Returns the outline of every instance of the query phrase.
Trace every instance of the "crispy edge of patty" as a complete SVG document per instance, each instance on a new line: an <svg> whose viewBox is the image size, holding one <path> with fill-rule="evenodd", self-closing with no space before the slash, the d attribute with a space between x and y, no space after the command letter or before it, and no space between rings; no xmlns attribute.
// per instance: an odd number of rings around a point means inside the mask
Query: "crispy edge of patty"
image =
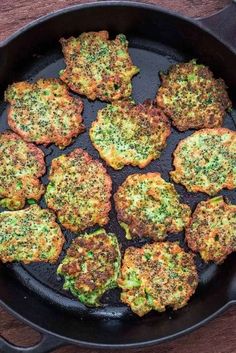
<svg viewBox="0 0 236 353"><path fill-rule="evenodd" d="M226 90L227 87L223 79L214 79L213 74L208 67L201 64L197 64L195 58L189 62L177 64L171 66L167 74L160 73L162 83L157 93L156 99L157 103L171 119L174 126L180 131L185 131L191 128L199 129L206 128L220 127L222 124L224 116L226 111L231 109L232 105ZM170 108L164 103L164 99L165 93L169 86L173 86L173 79L170 78L184 68L186 66L186 75L193 73L195 68L200 69L200 72L205 79L212 81L212 87L216 88L214 92L212 93L216 100L214 104L218 109L218 115L215 114L215 112L211 113L207 118L205 122L199 121L198 116L199 118L200 112L195 118L190 121L187 119L186 121L186 114L181 117L176 117L175 111ZM188 91L191 92L191 83ZM182 73L180 72L180 76Z"/></svg>
<svg viewBox="0 0 236 353"><path fill-rule="evenodd" d="M60 227L59 226L56 221L56 218L53 212L52 212L48 209L43 209L39 207L41 206L36 205L32 205L28 207L28 208L20 210L14 211L7 211L0 213L0 217L5 214L21 213L25 213L26 214L32 210L32 208L36 208L41 212L46 212L51 215L50 216L52 225L57 229L57 238L58 242L55 243L55 255L50 258L44 259L37 257L32 258L32 260L23 259L21 260L17 260L12 256L4 256L0 254L0 259L3 263L17 261L21 262L25 264L29 264L33 262L43 262L54 263L57 261L62 249L65 242L65 239Z"/></svg>
<svg viewBox="0 0 236 353"><path fill-rule="evenodd" d="M211 199L204 201L199 202L196 208L193 213L189 224L186 230L185 234L185 238L190 249L195 252L199 252L204 261L208 262L211 261L215 262L217 264L221 264L226 258L229 254L236 250L236 238L231 240L228 244L222 245L218 243L217 245L221 245L221 250L212 248L211 251L204 248L205 243L208 239L211 233L211 224L207 224L207 219L211 220L211 213L214 213L217 207L222 209L226 215L226 211L230 211L234 212L236 217L236 205L232 205L225 202L223 196L218 196ZM198 224L199 219L201 222L201 226L206 225L205 233L202 232L202 227L201 228L201 232L198 230L199 226L194 232L192 228L193 224L197 221ZM213 237L217 236L221 238L219 233L216 228L213 232ZM201 240L201 244L199 244L199 240ZM207 234L207 229L210 231ZM224 225L224 232L226 229ZM200 213L200 219L199 218Z"/></svg>
<svg viewBox="0 0 236 353"><path fill-rule="evenodd" d="M158 177L171 188L171 192L176 194L178 198L178 194L173 184L167 182L162 178L160 173L156 172L149 172L144 174L132 174L128 176L125 180L118 188L118 189L114 195L115 207L117 214L117 218L120 225L125 231L127 239L131 239L136 236L143 237L150 237L156 241L163 241L166 236L166 232L172 233L181 231L185 227L179 227L173 224L169 227L165 227L165 231L163 232L163 236L160 238L156 236L156 231L151 232L148 228L148 226L146 230L142 222L140 226L138 218L133 219L133 217L126 214L126 208L124 204L123 197L120 201L120 193L123 193L123 190L125 190L127 182L129 185L132 179L138 177L138 178L153 179L153 177ZM179 199L180 207L186 210L186 214L183 218L183 222L186 226L189 222L191 211L190 207L186 204L181 203ZM160 226L164 224L159 223Z"/></svg>
<svg viewBox="0 0 236 353"><path fill-rule="evenodd" d="M103 206L99 218L101 218L101 222L98 218L98 221L93 224L98 224L100 227L108 223L109 219L108 215L111 209L111 200L110 202L112 187L112 181L110 177L102 163L97 160L93 159L91 155L90 155L85 151L81 148L77 148L73 150L73 151L66 155L62 155L52 160L50 172L49 177L49 183L47 187L50 185L50 182L53 182L54 175L57 175L57 169L61 170L60 169L61 162L60 161L61 157L65 156L67 158L76 158L77 155L82 154L85 159L85 166L91 163L96 164L100 171L100 172L104 174L104 179L105 181L104 186L104 190L107 194L107 200ZM61 215L63 215L63 212L60 212L60 208L59 211L57 206L56 208L52 202L47 200L47 192L46 190L45 197L47 206L55 212L62 225L67 229L73 232L81 231L85 230L88 226L86 224L83 228L79 228L79 227L68 222L61 221Z"/></svg>
<svg viewBox="0 0 236 353"><path fill-rule="evenodd" d="M4 188L0 193L0 205L7 208L11 210L17 210L24 207L26 199L33 199L38 201L44 193L45 189L43 185L40 181L39 178L45 174L46 168L44 158L44 154L42 150L34 145L35 144L25 142L22 138L13 132L9 131L6 131L0 134L0 140L4 139L4 142L13 141L16 143L20 141L26 145L30 152L35 158L35 162L38 162L39 169L37 174L31 178L29 176L19 179L21 182L21 179L31 179L31 185L35 185L37 192L33 193L27 195L27 188L22 194L22 189L17 191L16 189L11 191L9 188ZM14 149L11 155L7 158L11 159L14 154ZM15 180L16 178L14 175L13 179Z"/></svg>
<svg viewBox="0 0 236 353"><path fill-rule="evenodd" d="M200 135L204 133L211 132L214 130L217 133L213 135L224 135L225 133L229 133L235 135L236 137L236 131L231 130L226 128L218 128L210 129L206 128L195 132L191 135L180 141L175 150L173 153L173 165L175 169L169 173L172 179L175 183L179 183L185 186L186 189L191 192L201 192L206 193L209 195L214 195L221 190L225 188L229 189L230 190L235 188L236 186L233 181L233 176L231 176L231 179L220 187L216 188L213 188L211 184L208 188L195 185L191 186L187 185L184 183L184 179L180 176L184 175L183 173L184 169L182 167L181 158L178 156L179 152L182 148L182 147L186 142L186 140L188 140L197 135Z"/></svg>
<svg viewBox="0 0 236 353"><path fill-rule="evenodd" d="M199 279L195 263L194 262L194 254L185 252L176 242L171 242L167 241L158 243L146 244L140 248L130 247L126 249L122 262L120 276L118 279L118 285L122 290L121 297L121 301L129 306L134 313L141 317L153 310L161 312L165 311L167 306L171 306L175 310L179 309L186 305L191 297L194 293L197 287ZM146 292L153 279L151 271L147 273L152 278L146 278L147 271L143 265L149 260L145 255L145 251L149 252L158 256L163 255L167 249L165 248L170 248L174 257L176 254L181 253L185 256L182 260L184 266L189 265L190 274L189 275L189 279L185 284L188 288L185 287L186 295L180 300L176 300L176 303L169 303L170 299L163 303L162 296L158 301L158 296L154 298L151 294ZM135 308L136 305L134 299L138 299L140 298L146 300ZM130 280L128 274L134 272L135 272L135 275ZM169 285L168 281L163 283L162 284L162 288ZM183 287L183 282L178 283L176 278L176 288L180 283ZM137 266L136 259L141 262L140 266ZM172 285L168 290L173 292ZM128 282L128 287L126 283L125 284L127 278ZM154 266L156 265L156 261L154 261ZM151 295L151 304L149 301ZM174 270L172 274L176 274ZM136 274L138 269L138 275ZM166 272L168 272L169 267Z"/></svg>
<svg viewBox="0 0 236 353"><path fill-rule="evenodd" d="M69 93L66 84L60 80L55 78L50 78L48 79L40 79L34 83L30 83L26 81L18 82L13 84L9 86L5 92L5 101L9 102L10 105L8 109L7 114L8 123L11 129L19 135L27 142L33 142L37 144L42 144L46 146L53 143L59 147L59 148L63 149L72 143L72 139L80 134L85 131L85 127L83 124L82 112L83 110L83 103L81 99L72 97ZM14 112L14 101L9 99L9 94L10 90L16 87L24 92L24 90L30 89L32 91L39 86L40 88L45 89L53 83L60 84L61 90L64 90L65 97L69 102L74 104L75 110L74 118L76 118L78 125L77 130L73 127L70 133L65 136L60 131L58 134L58 129L56 128L53 129L53 136L44 135L36 139L32 137L30 133L22 130L19 126L20 124L16 122L13 118ZM27 115L30 115L30 112L27 112ZM52 124L49 125L52 126Z"/></svg>
<svg viewBox="0 0 236 353"><path fill-rule="evenodd" d="M109 35L108 31L104 30L96 32L83 32L78 38L72 37L67 38L69 39L61 38L60 43L62 46L62 51L65 59L66 67L60 75L60 79L66 83L70 88L73 91L79 94L84 95L91 100L99 99L103 101L113 101L128 97L131 95L132 88L131 83L132 77L140 71L139 68L134 65L128 51L128 45L127 43L126 54L130 61L130 66L133 69L130 75L130 78L126 88L123 89L128 91L124 94L116 92L113 92L113 98L109 98L97 88L97 84L91 84L92 87L94 87L93 91L88 92L84 92L84 90L80 90L72 81L70 77L74 75L71 72L75 64L70 60L68 53L70 53L70 48L66 48L67 44L74 39L79 39L79 37L87 35L91 35L99 37L105 42L109 42ZM117 41L119 36L118 34L113 41ZM130 87L127 86L130 85Z"/></svg>
<svg viewBox="0 0 236 353"><path fill-rule="evenodd" d="M161 122L165 128L162 135L162 145L158 150L154 145L153 148L154 152L150 153L148 157L138 161L138 158L132 158L132 156L128 158L124 157L119 157L119 153L114 145L110 145L110 152L107 157L107 153L104 153L104 148L100 147L96 142L94 136L94 131L96 127L103 123L104 119L103 118L102 113L107 107L104 108L99 111L98 112L96 120L92 124L89 133L90 138L94 147L98 150L100 156L108 165L117 170L122 169L126 165L138 166L140 168L144 168L153 160L159 158L162 151L165 148L167 139L171 133L170 124L168 119L162 110L156 107L151 103L146 101L142 104L135 105L128 101L122 101L113 103L113 105L118 105L121 110L120 112L122 115L122 108L130 110L137 118L137 123L141 114L145 115L149 124L151 129L155 129ZM128 115L124 114L121 118L122 119Z"/></svg>
<svg viewBox="0 0 236 353"><path fill-rule="evenodd" d="M108 290L116 287L120 269L121 260L121 256L119 243L117 237L112 233L107 233L104 229L100 229L91 233L86 233L74 239L72 243L68 249L66 255L58 267L57 272L60 275L64 278L64 283L63 288L66 290L70 290L72 294L80 300L84 304L88 306L94 307L100 306L100 299L104 293ZM88 286L87 290L81 290L75 286L76 276L73 274L66 273L63 269L63 265L69 265L71 260L75 260L75 255L67 254L74 251L78 253L76 254L82 256L82 248L84 250L87 248L76 244L80 240L86 239L91 239L92 242L96 243L101 235L105 235L109 239L110 243L109 246L113 248L115 252L117 252L115 260L112 262L113 266L113 275L107 277L106 281L103 285L96 287L96 284L88 278L87 282L83 277L83 285ZM94 250L91 246L89 249L94 252ZM87 263L85 258L82 264ZM94 291L90 288L95 286ZM106 265L104 265L104 270L106 270ZM76 274L79 273L78 268ZM79 248L81 251L78 251ZM88 275L91 273L87 273Z"/></svg>

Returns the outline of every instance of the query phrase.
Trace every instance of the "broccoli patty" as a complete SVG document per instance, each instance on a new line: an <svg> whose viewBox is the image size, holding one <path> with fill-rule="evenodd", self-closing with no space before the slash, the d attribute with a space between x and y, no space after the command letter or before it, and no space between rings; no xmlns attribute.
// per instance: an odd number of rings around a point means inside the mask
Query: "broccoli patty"
<svg viewBox="0 0 236 353"><path fill-rule="evenodd" d="M157 103L171 119L178 130L183 131L193 128L197 129L206 128L221 127L225 113L225 111L231 109L231 102L227 93L225 84L222 79L215 79L212 73L207 66L197 64L195 60L189 61L191 62L172 65L167 75L161 73L162 84L157 93Z"/></svg>
<svg viewBox="0 0 236 353"><path fill-rule="evenodd" d="M33 205L26 209L17 211L8 211L0 213L0 261L4 262L20 261L26 264L33 262L48 262L52 263L56 262L61 252L65 239L58 224L56 223L54 214L46 209L42 209L37 205Z"/></svg>
<svg viewBox="0 0 236 353"><path fill-rule="evenodd" d="M55 211L61 224L66 228L72 231L80 231L97 224L101 226L107 224L109 219L108 214L111 208L110 199L111 194L112 182L110 177L103 166L99 161L93 159L88 153L78 147L77 149L67 155L62 155L52 160L51 168L49 176L49 182L45 196L46 202L49 208Z"/></svg>
<svg viewBox="0 0 236 353"><path fill-rule="evenodd" d="M236 250L236 205L227 204L224 200L222 196L219 196L209 200L200 202L197 206L192 216L191 221L186 230L186 239L189 247L194 251L200 253L204 261L213 261L217 263L222 263L227 256L232 252Z"/></svg>
<svg viewBox="0 0 236 353"><path fill-rule="evenodd" d="M38 148L31 143L27 143L14 133L11 132L0 133L0 200L0 206L13 210L19 209L24 207L26 199L30 199L39 200L44 192L44 187L38 179L45 173L44 153Z"/></svg>
<svg viewBox="0 0 236 353"><path fill-rule="evenodd" d="M180 203L180 199L173 185L162 179L160 173L149 173L145 174L136 174L130 175L118 189L114 197L118 220L126 232L126 238L130 240L133 236L150 237L157 241L165 239L167 232L171 233L180 232L189 222L191 211L189 206Z"/></svg>
<svg viewBox="0 0 236 353"><path fill-rule="evenodd" d="M93 122L90 132L90 137L94 146L99 152L100 156L114 169L120 169L129 164L143 168L151 162L151 160L158 158L166 144L166 140L170 133L170 125L167 118L161 110L148 103L136 105L130 101L121 101L108 105L99 111L97 116L97 120Z"/></svg>
<svg viewBox="0 0 236 353"><path fill-rule="evenodd" d="M117 279L120 268L120 251L118 241L115 235L110 233L107 234L103 228L90 234L85 234L75 238L67 251L67 254L58 268L57 273L61 275L65 278L65 282L63 288L70 291L75 296L84 304L90 306L100 306L100 298L106 291L117 286Z"/></svg>
<svg viewBox="0 0 236 353"><path fill-rule="evenodd" d="M128 42L123 34L118 34L114 40L109 40L109 35L107 31L94 32L83 33L77 38L71 37L68 39L61 39L62 48L65 59L66 68L60 72L60 78L75 92L86 96L92 100L99 99L105 101L112 101L131 96L132 89L131 79L140 70L134 66L128 52Z"/></svg>
<svg viewBox="0 0 236 353"><path fill-rule="evenodd" d="M10 104L10 108L8 112L8 123L12 130L19 134L25 141L33 142L46 145L54 143L61 148L64 148L70 144L73 138L79 135L84 130L81 113L83 109L83 102L78 98L74 98L69 95L66 85L57 79L41 79L34 83L22 82L15 83L8 87L5 93L5 98Z"/></svg>
<svg viewBox="0 0 236 353"><path fill-rule="evenodd" d="M193 254L185 252L177 243L165 242L157 243L147 244L141 248L129 247L126 251L122 263L121 270L121 274L118 280L118 285L122 288L121 301L130 306L132 311L138 315L143 316L152 310L156 310L160 312L165 311L166 307L171 307L175 310L185 306L190 298L194 293L198 284L198 277Z"/></svg>
<svg viewBox="0 0 236 353"><path fill-rule="evenodd" d="M215 129L204 129L194 133L180 142L174 152L174 158L173 163L175 170L170 172L171 177L176 183L180 183L184 185L188 191L195 192L204 192L210 195L214 195L223 188L232 189L236 188L236 132L225 128L217 128Z"/></svg>

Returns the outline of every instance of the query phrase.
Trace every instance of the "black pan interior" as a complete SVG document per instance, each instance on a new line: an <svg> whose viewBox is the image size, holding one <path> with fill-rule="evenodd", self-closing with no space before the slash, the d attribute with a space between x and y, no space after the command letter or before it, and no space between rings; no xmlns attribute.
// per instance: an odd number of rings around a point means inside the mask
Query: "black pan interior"
<svg viewBox="0 0 236 353"><path fill-rule="evenodd" d="M108 292L102 298L103 307L97 309L85 307L71 296L69 292L62 290L63 281L55 274L58 264L65 254L66 249L76 235L62 228L67 241L59 260L56 265L42 264L21 265L17 264L7 265L4 270L26 286L28 295L37 296L41 302L45 303L56 310L62 311L67 315L72 315L75 322L81 318L118 319L139 324L146 325L146 329L154 323L159 329L156 335L160 337L179 331L208 316L228 302L236 291L232 286L235 271L231 271L236 262L236 254L230 255L223 265L206 264L196 255L196 262L200 278L200 283L195 295L191 299L189 305L176 312L169 310L165 313L160 314L152 312L142 319L135 317L128 308L119 301L119 289L115 289ZM131 29L126 29L120 24L111 26L104 21L104 25L88 23L85 29L83 25L73 25L78 30L57 30L57 35L52 34L53 40L48 44L34 49L32 55L19 65L4 78L10 85L13 81L26 80L32 82L42 77L58 77L58 73L65 65L58 40L62 34L66 36L70 34L78 35L83 30L109 29L112 37L121 32L127 35L129 42L129 51L135 65L140 68L140 72L133 80L133 97L138 104L147 99L153 99L160 84L158 72L167 70L173 64L196 58L203 63L210 64L208 56L207 60L198 50L180 42L180 37L175 44L169 33L160 37L149 30L142 34L137 34ZM152 162L149 166L142 170L134 167L126 167L119 171L115 171L107 166L108 173L112 176L114 193L127 176L134 173L159 172L165 180L169 181L169 172L172 168L172 153L179 141L192 133L190 130L184 133L180 133L173 127L172 132L168 140L167 146L159 159ZM89 127L96 117L97 110L106 105L98 101L91 102L83 97L84 107L83 113L86 132L75 139L72 145L62 151L53 145L46 147L40 146L46 154L47 174L42 178L44 185L48 183L47 177L52 159L64 153L67 153L80 146L95 158L100 160L98 153L93 147L88 136ZM110 214L110 222L105 228L118 236L123 253L127 246L140 246L149 240L141 240L129 241L125 240L124 233L117 222L113 202ZM193 210L199 201L208 199L207 195L200 193L188 193L185 188L180 185L174 185L181 197L182 202L187 203ZM7 105L2 101L0 105L0 131L4 131L8 128L6 116ZM235 130L236 109L225 117L224 127ZM188 250L184 241L184 233L167 236L170 241L179 241L182 247ZM228 198L232 203L236 204L236 191L224 191L220 193ZM217 70L217 62L213 65L209 65L217 77L222 74L222 69ZM135 342L135 332L129 330L130 336L125 337L125 341ZM69 336L76 338L78 334L75 330L70 330ZM231 100L235 103L232 89L230 91ZM43 198L39 204L45 208L46 206ZM113 337L108 339L115 342L117 338ZM44 36L46 44L46 33L38 35ZM205 308L204 315L202 311L203 304ZM121 324L117 322L114 327ZM96 335L92 338L96 341Z"/></svg>

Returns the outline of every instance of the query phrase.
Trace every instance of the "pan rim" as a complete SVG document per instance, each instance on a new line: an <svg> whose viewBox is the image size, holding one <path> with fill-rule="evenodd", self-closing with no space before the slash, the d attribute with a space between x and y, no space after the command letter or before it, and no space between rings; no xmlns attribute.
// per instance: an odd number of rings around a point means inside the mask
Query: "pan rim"
<svg viewBox="0 0 236 353"><path fill-rule="evenodd" d="M208 16L204 17L192 18L151 3L146 3L142 1L144 0L139 1L133 0L106 0L96 1L92 1L87 3L77 4L70 6L51 12L36 19L23 26L9 36L5 39L0 42L0 49L6 47L14 40L21 35L35 27L40 24L53 18L69 12L82 9L86 9L100 7L116 7L120 6L125 7L137 7L163 13L185 21L186 22L198 27L229 49L232 53L236 55L236 48L235 48L223 39L218 37L212 30L204 25L200 20L210 18L216 15L221 13L233 4L229 4L222 9Z"/></svg>
<svg viewBox="0 0 236 353"><path fill-rule="evenodd" d="M236 304L236 300L232 299L227 302L215 312L209 316L195 324L174 334L169 335L162 338L155 339L143 342L131 343L115 344L95 343L74 339L55 333L40 326L27 319L13 309L3 301L0 298L0 306L4 308L7 312L11 314L16 318L33 328L40 333L46 335L50 336L55 337L62 341L65 341L66 344L61 345L71 344L79 346L84 348L97 349L114 349L118 350L122 349L143 348L161 344L167 342L173 341L173 340L186 335L207 324L232 306ZM35 344L40 344L41 339L38 343Z"/></svg>

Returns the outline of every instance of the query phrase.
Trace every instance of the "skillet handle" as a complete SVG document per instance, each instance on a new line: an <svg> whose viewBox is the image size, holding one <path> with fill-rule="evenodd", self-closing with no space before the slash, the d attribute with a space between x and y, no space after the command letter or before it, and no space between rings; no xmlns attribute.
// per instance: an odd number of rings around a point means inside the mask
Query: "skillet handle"
<svg viewBox="0 0 236 353"><path fill-rule="evenodd" d="M41 339L36 345L28 347L20 347L13 344L7 341L7 340L0 336L0 353L48 353L59 347L66 345L66 342L60 339L55 336L44 334L41 337Z"/></svg>
<svg viewBox="0 0 236 353"><path fill-rule="evenodd" d="M236 0L233 0L232 3L225 7L224 9L217 13L205 18L196 18L197 22L204 28L207 28L214 36L218 38L228 46L232 48L236 52Z"/></svg>

